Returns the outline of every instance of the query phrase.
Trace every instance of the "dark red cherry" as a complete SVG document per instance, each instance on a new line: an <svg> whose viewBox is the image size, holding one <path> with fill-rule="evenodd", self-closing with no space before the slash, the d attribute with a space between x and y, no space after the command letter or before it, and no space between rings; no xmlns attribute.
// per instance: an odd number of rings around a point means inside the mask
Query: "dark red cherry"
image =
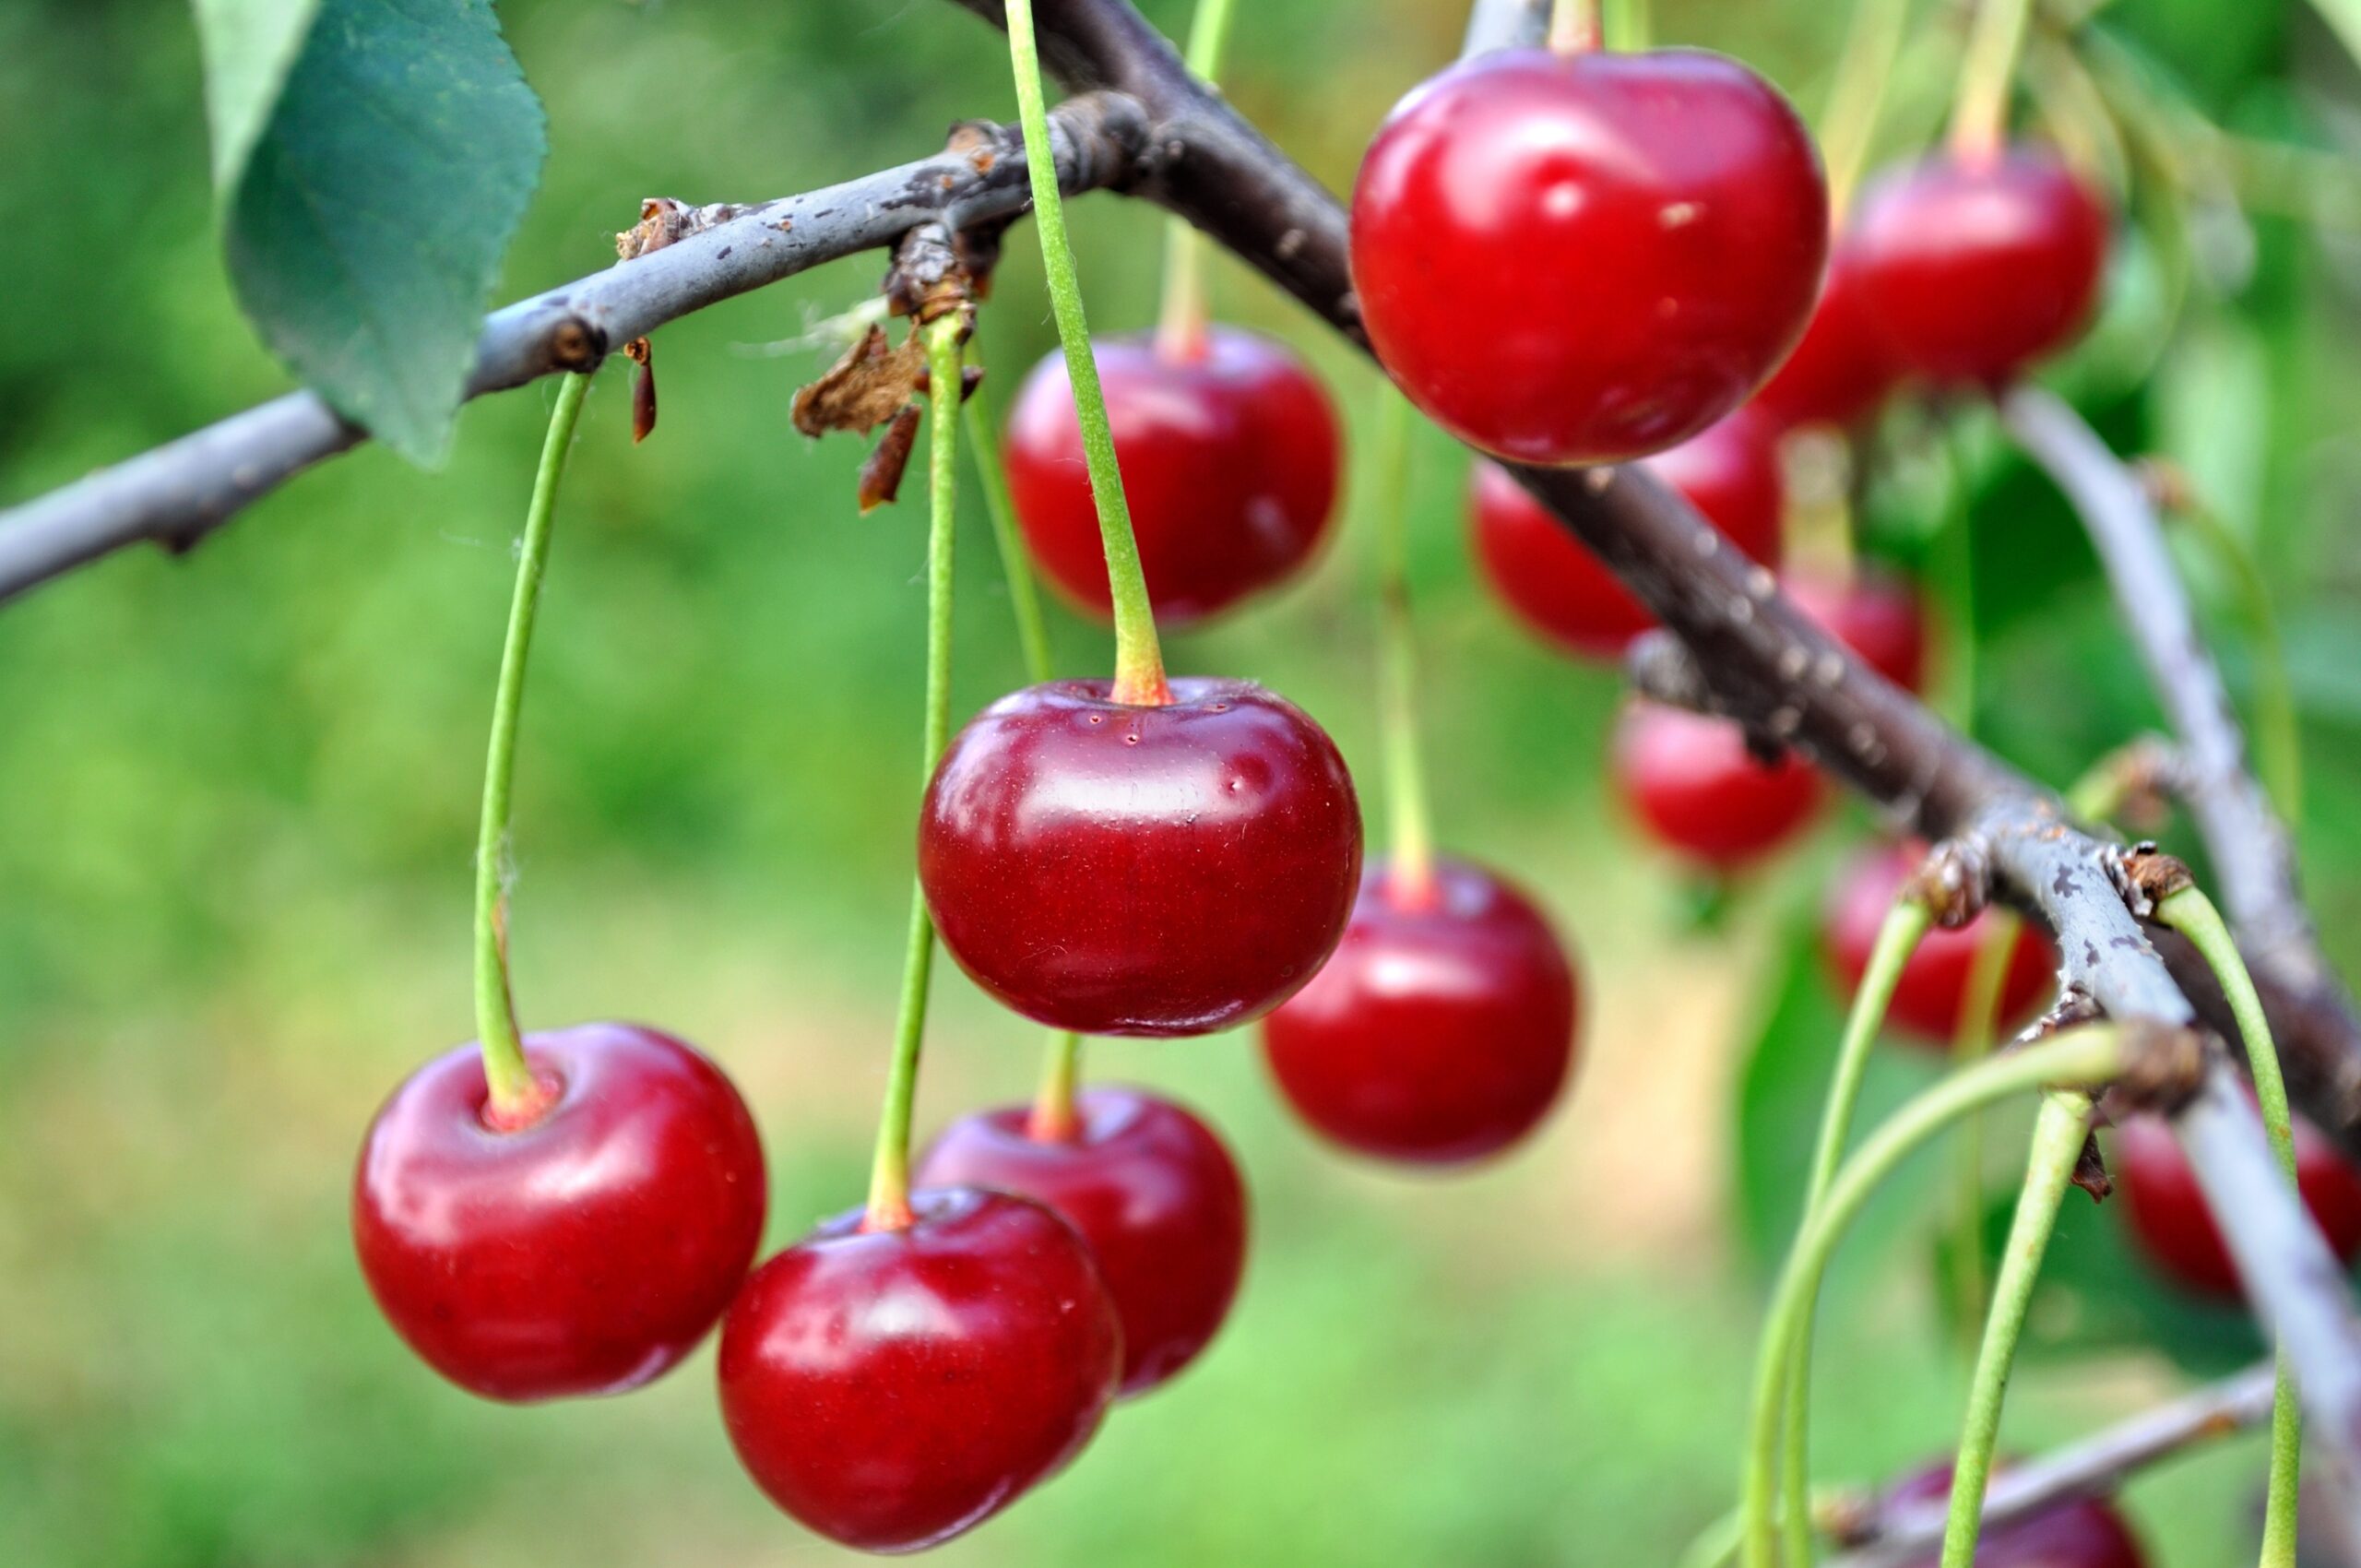
<svg viewBox="0 0 2361 1568"><path fill-rule="evenodd" d="M2112 1171L2118 1181L2127 1218L2142 1253L2165 1275L2193 1292L2230 1301L2242 1301L2244 1292L2225 1244L2207 1206L2193 1171L2168 1128L2159 1120L2145 1117L2128 1120L2117 1131ZM2312 1123L2298 1115L2294 1125L2298 1186L2305 1206L2339 1260L2349 1266L2361 1253L2361 1174Z"/></svg>
<svg viewBox="0 0 2361 1568"><path fill-rule="evenodd" d="M1287 348L1252 333L1219 327L1210 329L1197 356L1169 354L1146 339L1102 338L1093 343L1142 566L1159 622L1186 626L1289 576L1308 561L1327 530L1338 485L1338 426L1327 395L1305 365ZM1052 351L1028 375L1008 416L1004 451L1011 494L1026 538L1049 580L1073 603L1105 619L1111 612L1106 565L1063 356Z"/></svg>
<svg viewBox="0 0 2361 1568"><path fill-rule="evenodd" d="M1803 336L1791 354L1747 406L1780 426L1851 425L1874 410L1895 387L1903 374L1888 343L1866 307L1858 269L1849 244L1840 238L1832 247L1818 301Z"/></svg>
<svg viewBox="0 0 2361 1568"><path fill-rule="evenodd" d="M1615 784L1630 809L1658 840L1694 862L1717 871L1733 871L1784 845L1811 823L1822 801L1820 775L1791 752L1767 765L1750 751L1741 728L1730 721L1646 702L1634 702L1619 720L1611 754Z"/></svg>
<svg viewBox="0 0 2361 1568"><path fill-rule="evenodd" d="M605 1022L526 1037L527 1061L556 1098L528 1125L498 1132L486 1124L487 1087L478 1046L462 1046L430 1062L403 1083L378 1113L362 1148L352 1195L352 1224L361 1267L380 1307L407 1343L447 1379L487 1397L516 1402L630 1390L681 1360L714 1324L746 1275L764 1227L766 1177L755 1128L738 1093L714 1063L680 1040L644 1028Z"/></svg>
<svg viewBox="0 0 2361 1568"><path fill-rule="evenodd" d="M1906 691L1918 692L1924 683L1928 653L1928 629L1919 597L1907 582L1875 571L1857 571L1846 581L1799 569L1785 576L1782 590L1804 613L1845 645L1873 669Z"/></svg>
<svg viewBox="0 0 2361 1568"><path fill-rule="evenodd" d="M874 1552L910 1552L941 1543L988 1519L1075 1455L1096 1431L1114 1393L1122 1355L1118 1315L1086 1244L1064 1221L1033 1202L1005 1194L959 1188L914 1191L908 1229L863 1231L860 1210L832 1219L755 1270L729 1311L722 1335L718 1377L724 1422L742 1464L773 1502L808 1527L842 1544Z"/></svg>
<svg viewBox="0 0 2361 1568"><path fill-rule="evenodd" d="M1458 437L1501 458L1541 464L1604 463L1643 457L1694 435L1735 409L1772 371L1801 335L1816 296L1828 242L1827 196L1810 137L1785 98L1743 65L1699 51L1572 54L1512 49L1453 65L1405 97L1377 133L1358 174L1350 216L1351 267L1362 317L1380 362L1415 404Z"/></svg>
<svg viewBox="0 0 2361 1568"><path fill-rule="evenodd" d="M919 873L945 948L978 983L1010 1008L1045 1024L1093 1035L1192 1036L1252 1020L1299 989L1334 948L1350 912L1362 847L1358 802L1343 760L1325 732L1299 708L1251 682L1175 680L1169 706L1139 707L1111 701L1108 681L1060 681L1021 690L989 707L954 738L927 790L919 834Z"/></svg>
<svg viewBox="0 0 2361 1568"><path fill-rule="evenodd" d="M1343 944L1309 986L1264 1021L1265 1057L1287 1099L1314 1130L1353 1152L1409 1163L1453 1164L1497 1154L1529 1134L1555 1105L1572 1068L1577 1012L1576 980L1565 952L1545 918L1506 881L1465 861L1438 861L1425 890L1405 886L1382 861L1368 869Z"/></svg>
<svg viewBox="0 0 2361 1568"><path fill-rule="evenodd" d="M1971 163L1943 157L1887 173L1865 192L1851 244L1865 307L1907 372L1941 385L1995 387L2074 340L2092 315L2106 260L2110 216L2095 191L2047 149L2021 146Z"/></svg>
<svg viewBox="0 0 2361 1568"><path fill-rule="evenodd" d="M1930 929L1907 959L1888 1011L1888 1023L1904 1037L1941 1051L1951 1048L1977 952L1988 933L1993 915L1986 910L1961 929ZM1863 975L1878 932L1904 883L1922 861L1924 848L1900 845L1871 849L1859 855L1834 882L1822 917L1823 953L1848 997ZM2009 1030L2026 1021L2054 987L2058 956L2046 936L2028 922L2020 926L2003 979L1997 1028Z"/></svg>
<svg viewBox="0 0 2361 1568"><path fill-rule="evenodd" d="M1983 1529L1974 1559L1975 1568L2145 1568L2139 1544L2118 1512L2106 1502L2084 1498L2056 1503L2015 1523ZM1950 1496L1952 1467L1946 1461L1919 1473L1895 1487L1889 1501L1900 1503L1945 1502ZM1908 1561L1903 1568L1938 1568L1940 1553Z"/></svg>
<svg viewBox="0 0 2361 1568"><path fill-rule="evenodd" d="M917 1179L925 1187L965 1185L1014 1193L1049 1206L1087 1241L1121 1321L1124 1353L1120 1395L1137 1395L1168 1381L1192 1361L1215 1336L1228 1310L1244 1269L1247 1227L1246 1194L1236 1167L1222 1141L1196 1116L1170 1101L1131 1087L1096 1085L1075 1097L1076 1124L1066 1136L1033 1136L1030 1107L1005 1107L965 1116L945 1129L921 1160Z"/></svg>
<svg viewBox="0 0 2361 1568"><path fill-rule="evenodd" d="M1571 652L1596 659L1617 659L1634 637L1656 623L1598 558L1552 518L1502 468L1479 459L1472 470L1470 517L1476 552L1493 588L1535 632ZM1643 467L1682 493L1750 558L1775 563L1780 539L1783 491L1775 443L1768 426L1742 412L1645 461Z"/></svg>

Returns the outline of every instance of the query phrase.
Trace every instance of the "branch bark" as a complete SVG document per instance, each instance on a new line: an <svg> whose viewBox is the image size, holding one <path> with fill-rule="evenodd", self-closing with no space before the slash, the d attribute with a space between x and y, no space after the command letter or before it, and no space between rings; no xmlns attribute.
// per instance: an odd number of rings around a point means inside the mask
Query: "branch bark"
<svg viewBox="0 0 2361 1568"><path fill-rule="evenodd" d="M952 151L820 190L753 206L649 254L508 306L486 318L468 390L470 398L562 371L589 370L614 350L685 315L843 256L892 245L916 225L933 219L958 227L1016 215L1029 204L1022 141L1014 126L984 126ZM0 515L0 603L104 552L145 540L185 551L255 499L300 472L367 439L311 391L289 394ZM1070 99L1051 115L1062 187L1076 192L1122 184L1139 169L1146 126L1137 104L1103 93Z"/></svg>

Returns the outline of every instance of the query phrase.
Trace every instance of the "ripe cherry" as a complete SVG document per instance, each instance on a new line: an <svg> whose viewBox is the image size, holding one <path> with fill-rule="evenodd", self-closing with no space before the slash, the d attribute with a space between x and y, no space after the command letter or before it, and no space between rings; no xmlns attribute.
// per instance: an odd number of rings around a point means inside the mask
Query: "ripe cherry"
<svg viewBox="0 0 2361 1568"><path fill-rule="evenodd" d="M2127 1119L2117 1131L2113 1171L2119 1181L2127 1218L2142 1252L2165 1274L2193 1292L2230 1301L2242 1301L2244 1292L2228 1251L2190 1167L2168 1127L2154 1118ZM2349 1265L2361 1254L2361 1172L2309 1122L2298 1116L2294 1124L2298 1188L2308 1211L2340 1261Z"/></svg>
<svg viewBox="0 0 2361 1568"><path fill-rule="evenodd" d="M1004 1194L959 1187L913 1192L914 1222L905 1229L863 1230L860 1210L836 1218L762 1265L747 1281L724 1323L718 1372L723 1418L734 1447L755 1481L777 1505L820 1535L871 1552L907 1552L939 1544L987 1519L1073 1457L1095 1432L1113 1396L1123 1352L1118 1314L1085 1243L1065 1222L1033 1202Z"/></svg>
<svg viewBox="0 0 2361 1568"><path fill-rule="evenodd" d="M1459 63L1411 91L1381 126L1358 173L1350 217L1351 268L1363 319L1379 360L1411 400L1456 436L1501 458L1542 464L1604 463L1640 457L1694 435L1738 407L1794 346L1810 315L1828 244L1827 196L1810 137L1785 98L1743 65L1711 53L1674 50L1629 54L1505 50Z"/></svg>
<svg viewBox="0 0 2361 1568"><path fill-rule="evenodd" d="M1529 1134L1556 1103L1572 1065L1577 1009L1576 977L1547 920L1520 893L1489 871L1446 860L1434 865L1424 888L1408 885L1382 861L1368 869L1344 942L1312 982L1264 1022L1264 1052L1275 1080L1297 1112L1318 1132L1354 1152L1411 1164L1456 1164L1497 1154Z"/></svg>
<svg viewBox="0 0 2361 1568"><path fill-rule="evenodd" d="M1612 771L1618 790L1633 814L1662 843L1714 871L1734 871L1783 845L1811 822L1822 800L1821 775L1790 752L1767 764L1750 751L1742 730L1731 721L1645 702L1630 705L1619 721L1612 747Z"/></svg>
<svg viewBox="0 0 2361 1568"><path fill-rule="evenodd" d="M1983 1528L1974 1558L1975 1568L2145 1568L2139 1543L2118 1512L2107 1502L2085 1498L2055 1503L2016 1522ZM1946 1461L1915 1475L1894 1488L1889 1501L1899 1503L1944 1502L1950 1497L1952 1467ZM1940 1554L1930 1554L1905 1563L1904 1568L1937 1568Z"/></svg>
<svg viewBox="0 0 2361 1568"><path fill-rule="evenodd" d="M1191 1036L1252 1020L1300 988L1335 947L1350 912L1362 849L1358 806L1343 760L1324 731L1293 705L1251 683L1197 679L1172 682L1169 706L1117 704L1106 681L1057 681L1019 691L988 707L953 739L926 792L919 835L919 875L945 947L976 982L1012 1009L1048 1025L1093 1035Z"/></svg>
<svg viewBox="0 0 2361 1568"><path fill-rule="evenodd" d="M1124 1356L1119 1394L1137 1395L1171 1379L1206 1347L1228 1313L1244 1268L1247 1225L1246 1194L1235 1164L1221 1140L1197 1117L1171 1101L1129 1087L1097 1085L1074 1097L1073 1127L1035 1131L1033 1107L1011 1106L973 1113L949 1125L922 1158L916 1180L924 1187L964 1185L1010 1192L1044 1205L1070 1223L1088 1244L1121 1321Z"/></svg>
<svg viewBox="0 0 2361 1568"><path fill-rule="evenodd" d="M756 1130L738 1093L716 1065L684 1043L647 1028L603 1022L525 1038L527 1062L554 1098L527 1124L501 1131L486 1123L487 1088L480 1050L470 1043L433 1060L402 1083L377 1115L364 1142L352 1193L352 1222L361 1267L382 1310L410 1347L450 1381L487 1397L516 1402L626 1390L650 1381L682 1359L714 1324L746 1275L763 1229L767 1189Z"/></svg>
<svg viewBox="0 0 2361 1568"><path fill-rule="evenodd" d="M1888 1021L1904 1037L1947 1051L1957 1029L1977 951L1987 936L1994 915L1987 909L1961 929L1929 929L1906 962L1889 1007ZM1872 849L1858 856L1833 884L1821 922L1826 960L1847 995L1859 984L1879 931L1902 886L1919 863L1924 850L1900 845ZM2023 1022L2053 986L2058 957L2046 937L2029 923L2020 925L2003 979L1996 1027L2005 1030Z"/></svg>
<svg viewBox="0 0 2361 1568"><path fill-rule="evenodd" d="M1886 174L1864 193L1852 245L1865 306L1904 369L1940 385L1997 387L2077 338L2091 315L2102 279L2108 244L2109 213L2094 189L2047 149L2021 146L1972 161L1942 157Z"/></svg>
<svg viewBox="0 0 2361 1568"><path fill-rule="evenodd" d="M1569 533L1502 469L1478 460L1472 473L1470 518L1476 552L1494 589L1535 632L1572 653L1597 659L1613 659L1655 621L1597 556ZM1645 460L1645 468L1679 492L1747 555L1762 563L1776 561L1784 495L1774 434L1765 423L1743 412L1722 421L1695 437Z"/></svg>
<svg viewBox="0 0 2361 1568"><path fill-rule="evenodd" d="M1859 270L1849 244L1841 239L1833 245L1817 303L1803 336L1791 354L1747 406L1780 426L1851 425L1875 410L1900 381L1902 373L1883 335L1867 309Z"/></svg>
<svg viewBox="0 0 2361 1568"><path fill-rule="evenodd" d="M1804 613L1845 645L1873 669L1906 691L1918 692L1924 683L1928 653L1928 630L1918 594L1905 581L1880 573L1857 571L1847 581L1807 571L1794 571L1783 578L1782 590Z"/></svg>
<svg viewBox="0 0 2361 1568"><path fill-rule="evenodd" d="M1169 352L1145 338L1098 339L1094 346L1137 546L1157 617L1168 628L1197 622L1291 576L1309 560L1328 529L1337 488L1339 445L1336 420L1326 394L1303 363L1283 346L1249 332L1218 327L1203 335L1195 355ZM1073 603L1105 619L1111 612L1107 570L1064 357L1053 350L1027 376L1008 418L1004 451L1012 500L1027 541L1049 580Z"/></svg>

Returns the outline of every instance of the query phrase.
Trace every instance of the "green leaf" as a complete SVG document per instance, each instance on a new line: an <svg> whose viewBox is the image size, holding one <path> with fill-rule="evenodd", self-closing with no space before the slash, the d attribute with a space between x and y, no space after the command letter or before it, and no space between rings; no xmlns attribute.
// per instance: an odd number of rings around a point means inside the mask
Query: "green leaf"
<svg viewBox="0 0 2361 1568"><path fill-rule="evenodd" d="M318 8L319 0L193 0L205 75L206 100L212 143L212 176L218 192L225 196L235 183L278 99Z"/></svg>
<svg viewBox="0 0 2361 1568"><path fill-rule="evenodd" d="M545 120L485 0L318 0L318 13L225 198L225 250L241 303L273 350L347 418L420 464L437 463L447 448L484 307L546 153Z"/></svg>
<svg viewBox="0 0 2361 1568"><path fill-rule="evenodd" d="M2314 8L2356 62L2361 62L2361 0L2313 0Z"/></svg>

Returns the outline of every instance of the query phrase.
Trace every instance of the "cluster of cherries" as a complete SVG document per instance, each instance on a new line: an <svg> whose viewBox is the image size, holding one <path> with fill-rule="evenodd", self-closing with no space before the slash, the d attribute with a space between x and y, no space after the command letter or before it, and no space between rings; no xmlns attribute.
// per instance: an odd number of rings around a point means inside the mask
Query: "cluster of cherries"
<svg viewBox="0 0 2361 1568"><path fill-rule="evenodd" d="M756 1268L766 1182L753 1119L718 1067L655 1030L603 1023L526 1039L533 1091L501 1101L471 1046L433 1061L400 1087L368 1133L352 1203L362 1267L388 1319L423 1359L462 1387L504 1401L617 1392L658 1377L720 1323L719 1399L731 1441L760 1487L795 1518L842 1543L882 1552L929 1547L990 1517L1075 1455L1116 1399L1158 1387L1201 1353L1226 1316L1245 1263L1247 1196L1232 1155L1199 1117L1157 1095L1111 1086L957 1120L919 1161L908 1197L833 1218ZM1436 422L1504 462L1557 465L1643 461L1760 561L1779 552L1779 435L1797 424L1857 422L1902 383L1994 386L2070 339L2088 315L2105 250L2106 215L2082 183L2037 150L1925 164L1888 178L1831 251L1828 203L1811 141L1785 100L1744 66L1709 53L1510 52L1452 66L1403 101L1374 139L1352 204L1352 267L1370 339L1394 382ZM1360 806L1339 751L1307 714L1255 683L1157 676L1147 689L1079 679L1027 687L987 707L953 740L926 790L917 838L919 879L944 948L986 992L1025 1017L1089 1036L1192 1037L1259 1020L1273 1079L1305 1122L1344 1148L1392 1161L1445 1165L1498 1154L1542 1121L1571 1075L1578 1004L1574 968L1545 918L1504 877L1464 861L1363 861ZM1143 569L1157 614L1184 625L1287 579L1318 549L1338 491L1338 426L1326 394L1286 349L1220 328L1096 346ZM1644 822L1698 860L1726 869L1762 854L1811 817L1821 786L1802 763L1761 764L1726 724L1641 706L1617 736L1615 771ZM1497 466L1475 476L1475 552L1516 613L1572 652L1608 658L1648 624L1646 613ZM1054 356L1026 380L1005 433L1011 492L1033 553L1065 597L1103 616L1111 600L1070 386ZM1926 627L1906 587L1791 576L1788 590L1891 680L1914 687L1924 674ZM2180 1237L2158 1255L2199 1285L2230 1277L2141 1128L2122 1142L2136 1222ZM1979 932L1935 933L1912 958L1892 1011L1904 1029L1950 1038ZM1854 979L1907 862L1899 849L1866 859L1829 911L1832 958ZM2030 932L2011 959L2004 1011L2033 1005L2052 959ZM2361 1242L2360 1181L2319 1196Z"/></svg>

